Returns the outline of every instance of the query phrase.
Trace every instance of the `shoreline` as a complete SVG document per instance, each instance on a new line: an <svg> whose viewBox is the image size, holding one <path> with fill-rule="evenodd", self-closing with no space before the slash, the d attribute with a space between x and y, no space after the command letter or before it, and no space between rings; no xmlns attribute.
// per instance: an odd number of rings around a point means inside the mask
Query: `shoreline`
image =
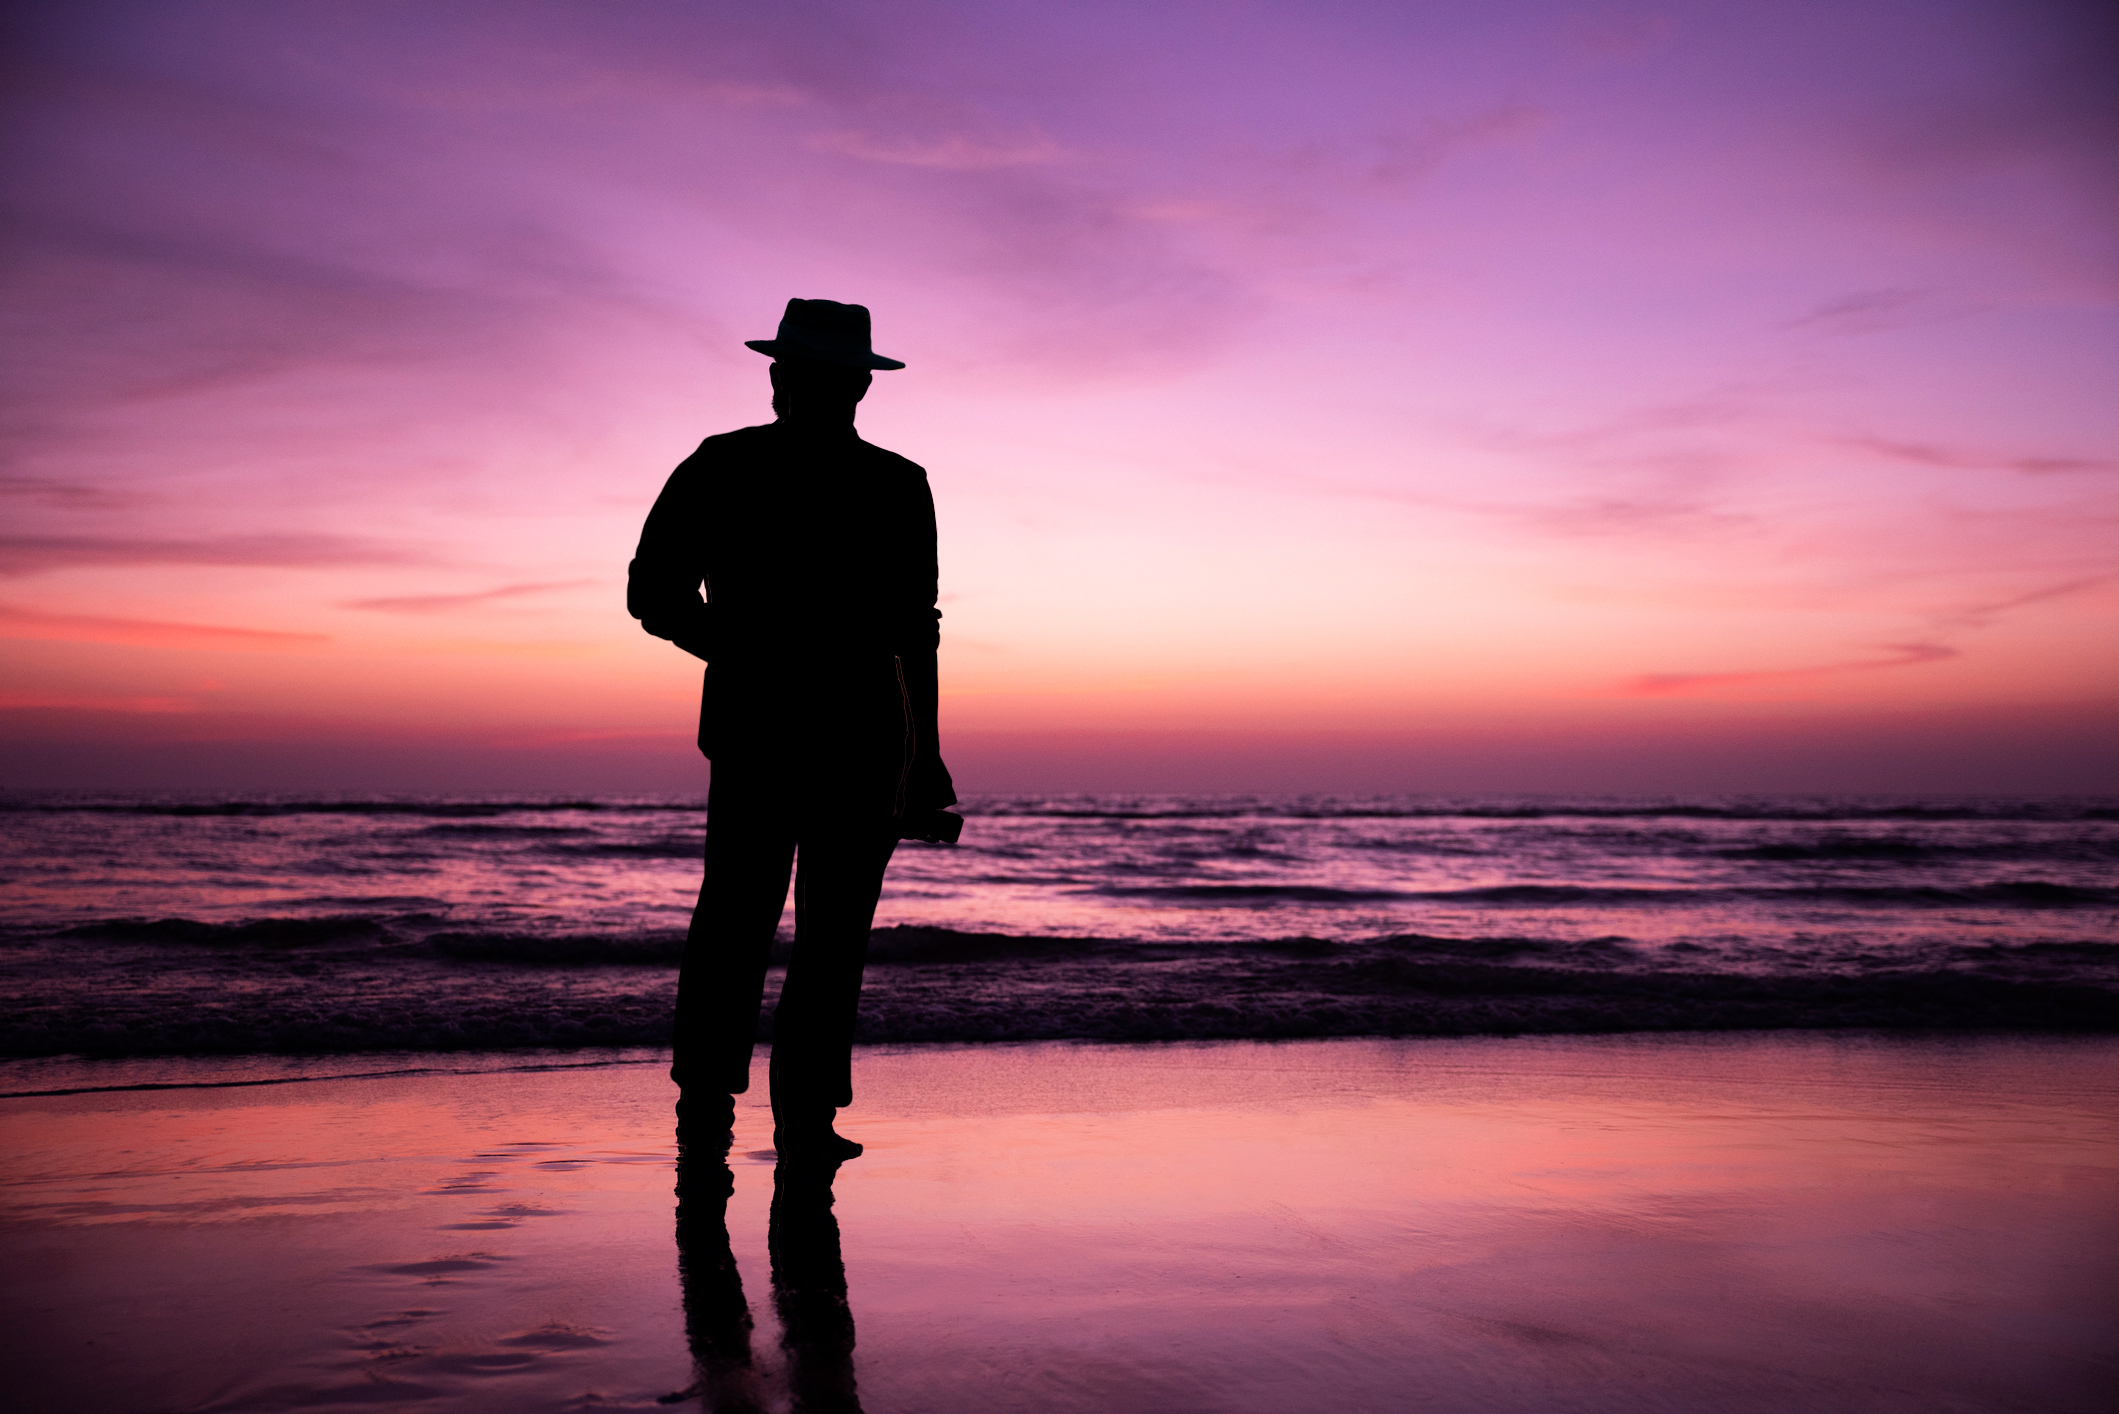
<svg viewBox="0 0 2119 1414"><path fill-rule="evenodd" d="M357 1082L646 1068L658 1074L670 1064L669 1046L436 1050L409 1049L338 1053L254 1053L202 1055L0 1057L0 1106L13 1101L247 1089ZM1576 1045L1622 1054L1636 1047L1694 1047L1710 1053L1734 1045L1838 1046L1950 1051L1993 1044L2065 1050L2119 1045L2113 1032L1790 1027L1785 1028L1447 1035L1144 1039L1056 1038L856 1042L855 1059L966 1051L992 1056L1032 1050L1107 1050L1182 1053L1229 1046L1276 1048L1373 1046L1531 1048ZM772 1044L765 1039L754 1046L754 1066L768 1065Z"/></svg>

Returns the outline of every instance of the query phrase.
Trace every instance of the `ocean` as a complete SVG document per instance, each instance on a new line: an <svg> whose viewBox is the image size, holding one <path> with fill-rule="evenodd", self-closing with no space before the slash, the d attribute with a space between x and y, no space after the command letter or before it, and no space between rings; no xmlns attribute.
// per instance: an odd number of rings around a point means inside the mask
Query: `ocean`
<svg viewBox="0 0 2119 1414"><path fill-rule="evenodd" d="M869 1042L1447 1035L1824 1027L2068 1031L2119 1031L2119 801L2107 799L1103 797L976 797L960 846L903 845L893 862L873 935L861 1035ZM700 799L128 797L16 793L0 800L0 958L7 998L0 1053L17 1058L636 1047L663 1044L705 823Z"/></svg>

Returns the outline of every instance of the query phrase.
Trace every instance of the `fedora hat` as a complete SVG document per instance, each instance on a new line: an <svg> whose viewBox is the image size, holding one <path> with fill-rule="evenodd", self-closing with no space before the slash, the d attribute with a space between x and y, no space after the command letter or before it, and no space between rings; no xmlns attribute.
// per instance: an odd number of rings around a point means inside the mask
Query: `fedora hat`
<svg viewBox="0 0 2119 1414"><path fill-rule="evenodd" d="M775 358L802 358L879 370L903 369L904 363L877 355L870 348L870 313L866 306L825 300L789 299L775 339L745 341L746 347Z"/></svg>

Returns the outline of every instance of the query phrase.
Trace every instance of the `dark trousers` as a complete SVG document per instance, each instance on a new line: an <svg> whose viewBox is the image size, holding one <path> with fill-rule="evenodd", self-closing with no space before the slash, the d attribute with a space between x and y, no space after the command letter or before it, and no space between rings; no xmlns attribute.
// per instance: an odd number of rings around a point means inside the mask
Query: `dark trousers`
<svg viewBox="0 0 2119 1414"><path fill-rule="evenodd" d="M897 840L886 810L866 805L876 793L812 789L740 763L716 761L710 788L704 878L686 942L679 983L671 1076L683 1087L705 1093L737 1094L748 1090L749 1066L770 955L793 870L796 922L793 949L772 1025L771 1097L776 1116L813 1113L851 1104L851 1049L869 936L884 874Z"/></svg>

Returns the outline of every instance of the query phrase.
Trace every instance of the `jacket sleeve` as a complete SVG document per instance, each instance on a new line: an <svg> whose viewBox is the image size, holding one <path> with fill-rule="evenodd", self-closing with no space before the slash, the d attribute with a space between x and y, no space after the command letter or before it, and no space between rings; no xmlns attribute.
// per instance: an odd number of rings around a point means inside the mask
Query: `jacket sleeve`
<svg viewBox="0 0 2119 1414"><path fill-rule="evenodd" d="M939 644L937 525L932 495L923 469L912 463L902 463L911 473L899 504L894 539L902 546L888 600L893 612L888 628L894 651L909 662L913 656L934 653Z"/></svg>
<svg viewBox="0 0 2119 1414"><path fill-rule="evenodd" d="M900 619L894 635L915 740L905 808L914 812L944 808L957 802L952 780L940 754L938 734L938 661L939 631L937 530L932 496L924 472L915 467L916 488L908 503L903 533L907 548L906 581Z"/></svg>
<svg viewBox="0 0 2119 1414"><path fill-rule="evenodd" d="M705 543L701 531L705 450L704 445L673 472L649 513L628 573L627 609L649 634L669 641L701 660L711 660L715 622L711 604L701 599L700 588L707 580Z"/></svg>

